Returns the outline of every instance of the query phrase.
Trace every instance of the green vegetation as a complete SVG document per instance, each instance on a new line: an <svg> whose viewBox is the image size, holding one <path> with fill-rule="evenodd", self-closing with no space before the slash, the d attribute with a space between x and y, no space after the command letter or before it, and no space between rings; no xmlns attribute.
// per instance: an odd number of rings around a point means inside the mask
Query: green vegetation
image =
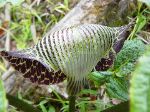
<svg viewBox="0 0 150 112"><path fill-rule="evenodd" d="M76 102L77 109L81 112L98 112L102 111L107 112L107 107L111 112L111 109L117 110L119 112L123 107L119 104L120 102L123 106L129 106L124 103L130 101L130 112L150 112L150 48L149 44L145 44L142 40L146 41L147 43L150 42L149 26L150 24L150 4L149 0L138 0L138 6L137 11L132 15L133 19L135 16L136 22L133 29L125 43L122 49L116 56L112 67L106 71L94 71L89 74L89 77L91 89L85 89L80 92ZM47 0L41 3L42 5L31 4L31 0L26 0L26 2L23 2L25 0L0 0L0 12L4 10L4 5L6 5L6 1L12 2L11 9L11 22L8 23L7 27L2 27L3 31L5 31L10 34L10 43L12 47L11 49L21 49L26 48L32 46L51 28L62 18L64 17L66 13L70 10L70 1L66 0L57 1ZM15 107L27 111L26 108L32 109L36 112L36 108L42 112L57 112L60 110L63 112L67 112L69 103L66 98L65 98L54 90L49 94L52 94L48 97L41 96L36 102L31 100L30 95L32 95L32 92L25 96L18 92L18 95L15 100L18 103L14 103L14 97L8 95L7 97L10 105L13 105L8 110L11 112L19 112ZM6 112L7 104L7 100L2 80L0 77L0 112ZM7 64L0 58L0 75L7 71ZM25 108L20 108L15 105L19 104L23 106L26 105ZM0 19L0 27L6 22L5 20L1 21ZM128 107L125 107L122 112L128 112ZM0 50L2 50L4 46L0 45ZM149 36L143 36L143 32L145 34ZM1 29L0 31L0 40L1 38ZM24 3L23 6L19 4Z"/></svg>
<svg viewBox="0 0 150 112"><path fill-rule="evenodd" d="M8 104L6 97L6 95L4 87L3 82L1 78L1 72L0 74L0 105L1 103L0 108L0 112L7 112L7 108Z"/></svg>
<svg viewBox="0 0 150 112"><path fill-rule="evenodd" d="M139 60L135 70L132 74L131 85L130 90L130 94L131 102L130 104L131 108L131 112L149 112L150 110L150 106L149 108L150 104L150 68L149 70L150 66L150 47L149 47L142 57Z"/></svg>

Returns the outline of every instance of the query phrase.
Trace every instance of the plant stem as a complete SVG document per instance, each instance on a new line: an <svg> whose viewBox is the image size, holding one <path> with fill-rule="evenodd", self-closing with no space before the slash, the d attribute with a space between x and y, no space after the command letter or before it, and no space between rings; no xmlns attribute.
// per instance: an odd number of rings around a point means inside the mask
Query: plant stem
<svg viewBox="0 0 150 112"><path fill-rule="evenodd" d="M69 112L75 112L75 104L76 96L74 95L70 95L69 98Z"/></svg>

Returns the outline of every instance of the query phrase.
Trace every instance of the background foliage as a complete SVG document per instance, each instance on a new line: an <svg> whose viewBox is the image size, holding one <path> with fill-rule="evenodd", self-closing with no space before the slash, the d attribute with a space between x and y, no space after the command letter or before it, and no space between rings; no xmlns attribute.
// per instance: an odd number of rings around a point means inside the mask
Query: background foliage
<svg viewBox="0 0 150 112"><path fill-rule="evenodd" d="M6 97L6 95L4 87L3 82L1 78L1 73L0 75L0 105L1 103L0 108L0 112L7 112L7 102L8 104Z"/></svg>
<svg viewBox="0 0 150 112"><path fill-rule="evenodd" d="M91 89L87 89L83 90L79 93L79 97L77 101L76 106L80 112L84 112L91 111L98 112L110 107L115 107L115 105L129 100L131 101L130 108L131 112L149 112L150 108L150 102L149 98L150 94L150 70L149 72L150 64L150 50L149 46L150 38L149 28L150 24L150 7L149 9L150 4L149 0L139 0L136 11L132 14L130 18L136 18L136 23L129 37L126 41L122 49L116 56L114 63L112 67L106 71L94 71L89 74L89 77ZM0 11L5 11L4 7L8 1L12 3L11 8L11 22L7 22L4 18L2 22L0 19L0 24L1 28L0 33L0 38L3 33L2 30L10 34L11 43L12 49L21 49L29 47L36 43L47 31L63 17L70 10L71 6L71 2L67 0L55 1L50 0L44 1L39 1L43 5L34 5L31 0L26 0L24 3L24 0L0 0ZM24 101L23 105L29 104L33 107L37 107L39 109L43 112L56 112L59 110L66 112L68 108L68 102L65 98L55 91L53 91L50 97L39 98L37 102L31 100L29 95L32 95L32 92L25 96L18 92L17 96L18 102ZM2 80L0 80L0 98L0 111L6 112L7 104L6 96ZM7 64L0 58L0 74L4 73L7 69ZM16 112L18 111L14 106L9 106L8 111L12 112L12 111ZM2 50L5 45L0 45L0 50ZM115 23L119 25L123 23ZM23 3L22 6L19 4ZM127 112L126 110L123 111Z"/></svg>
<svg viewBox="0 0 150 112"><path fill-rule="evenodd" d="M130 107L131 105L131 112L141 112L141 111L145 112L149 112L150 110L149 105L150 107L150 99L149 101L150 97L150 68L149 70L150 66L150 47L148 47L147 50L141 58L140 58L135 70L132 75L133 75L131 81L130 94L131 102Z"/></svg>

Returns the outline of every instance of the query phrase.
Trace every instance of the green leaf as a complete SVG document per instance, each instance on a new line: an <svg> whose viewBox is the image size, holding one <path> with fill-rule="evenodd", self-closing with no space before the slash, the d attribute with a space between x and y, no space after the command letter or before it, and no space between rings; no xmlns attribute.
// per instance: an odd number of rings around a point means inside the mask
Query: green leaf
<svg viewBox="0 0 150 112"><path fill-rule="evenodd" d="M126 102L123 102L114 106L108 108L100 112L129 112L129 101L124 101Z"/></svg>
<svg viewBox="0 0 150 112"><path fill-rule="evenodd" d="M2 7L7 3L11 3L13 5L19 5L25 0L0 0L0 7Z"/></svg>
<svg viewBox="0 0 150 112"><path fill-rule="evenodd" d="M83 101L79 102L76 106L79 106L80 111L82 112L86 112L87 108L86 110L87 106L87 101Z"/></svg>
<svg viewBox="0 0 150 112"><path fill-rule="evenodd" d="M13 38L16 42L18 50L19 49L23 49L27 47L27 41L31 40L32 38L30 27L31 25L31 20L25 19L21 21L20 22L20 26L18 26L16 30L17 34L17 36L16 34ZM15 27L16 24L12 24L12 27ZM25 38L22 38L23 37Z"/></svg>
<svg viewBox="0 0 150 112"><path fill-rule="evenodd" d="M0 64L0 70L2 71L6 71L6 69L3 63L1 61ZM0 73L1 73L1 72L0 71Z"/></svg>
<svg viewBox="0 0 150 112"><path fill-rule="evenodd" d="M133 39L131 38L135 37L135 34L139 32L140 30L141 32L141 29L145 26L147 22L146 19L147 19L146 16L145 16L140 13L137 15L137 18L136 23L134 27L134 28L129 37L129 38ZM140 8L139 9L140 11Z"/></svg>
<svg viewBox="0 0 150 112"><path fill-rule="evenodd" d="M150 112L150 46L147 50L147 52L140 58L135 70L132 75L130 91L130 97L131 101L130 104L131 108L131 112Z"/></svg>
<svg viewBox="0 0 150 112"><path fill-rule="evenodd" d="M95 71L96 72L91 72L89 75L89 79L93 81L95 84L95 85L99 86L105 83L108 77L112 75L112 72L107 71L103 72L99 72Z"/></svg>
<svg viewBox="0 0 150 112"><path fill-rule="evenodd" d="M49 108L48 112L55 112L55 110L54 106L50 105Z"/></svg>
<svg viewBox="0 0 150 112"><path fill-rule="evenodd" d="M1 73L0 76L0 112L7 112L7 102L6 95L4 87L3 82L1 78Z"/></svg>
<svg viewBox="0 0 150 112"><path fill-rule="evenodd" d="M64 4L68 9L69 0L64 0Z"/></svg>
<svg viewBox="0 0 150 112"><path fill-rule="evenodd" d="M36 108L33 106L29 104L22 100L21 100L14 96L7 94L7 98L9 102L9 105L11 105L15 107L19 110L22 110L24 112L41 112L41 110L40 110L37 108ZM0 110L0 112L1 112L1 111Z"/></svg>
<svg viewBox="0 0 150 112"><path fill-rule="evenodd" d="M150 6L150 0L137 0L139 1L146 4L146 5Z"/></svg>
<svg viewBox="0 0 150 112"><path fill-rule="evenodd" d="M81 90L81 91L79 95L82 94L86 94L97 95L97 91L89 89L85 89Z"/></svg>
<svg viewBox="0 0 150 112"><path fill-rule="evenodd" d="M47 112L47 110L45 106L43 105L49 101L45 100L42 100L44 101L41 101L39 105L42 110L42 112Z"/></svg>
<svg viewBox="0 0 150 112"><path fill-rule="evenodd" d="M110 82L106 83L106 91L109 96L115 98L125 101L128 100L128 82L123 78L118 78L110 77L109 81Z"/></svg>
<svg viewBox="0 0 150 112"><path fill-rule="evenodd" d="M135 25L136 29L137 33L138 32L146 25L146 17L140 13L137 17L137 24Z"/></svg>
<svg viewBox="0 0 150 112"><path fill-rule="evenodd" d="M133 71L135 67L135 63L138 58L139 57L143 54L145 49L145 45L141 40L135 39L134 40L130 40L126 41L121 51L118 53L114 62L114 66L112 70L115 71L116 75L120 77L122 77L130 73L132 72L130 71Z"/></svg>

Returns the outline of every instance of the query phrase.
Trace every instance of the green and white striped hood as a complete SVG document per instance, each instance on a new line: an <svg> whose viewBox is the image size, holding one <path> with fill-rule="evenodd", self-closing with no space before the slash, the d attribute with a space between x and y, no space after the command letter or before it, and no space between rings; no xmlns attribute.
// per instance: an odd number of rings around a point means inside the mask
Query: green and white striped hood
<svg viewBox="0 0 150 112"><path fill-rule="evenodd" d="M57 70L61 69L69 78L73 78L73 80L80 80L82 81L86 76L94 67L100 59L106 55L112 46L116 36L117 32L117 30L106 26L97 25L93 24L86 24L84 25L76 26L67 28L48 34L35 46L37 57L36 59L41 59L46 63L52 68L57 71Z"/></svg>
<svg viewBox="0 0 150 112"><path fill-rule="evenodd" d="M110 50L114 42L124 29L128 27L128 26L119 27L115 27L113 28L105 26L94 24L83 24L85 25L80 25L68 27L57 31L48 33L43 37L41 41L40 41L32 48L27 49L22 51L10 52L5 52L7 51L0 52L1 57L2 56L10 62L14 67L17 70L24 74L24 77L29 78L33 82L37 82L41 84L51 84L58 83L62 81L67 77L68 83L67 89L69 94L74 94L78 93L81 89L81 86L85 84L87 75L88 75L102 57L106 57L105 56ZM27 72L23 71L26 70Z"/></svg>

